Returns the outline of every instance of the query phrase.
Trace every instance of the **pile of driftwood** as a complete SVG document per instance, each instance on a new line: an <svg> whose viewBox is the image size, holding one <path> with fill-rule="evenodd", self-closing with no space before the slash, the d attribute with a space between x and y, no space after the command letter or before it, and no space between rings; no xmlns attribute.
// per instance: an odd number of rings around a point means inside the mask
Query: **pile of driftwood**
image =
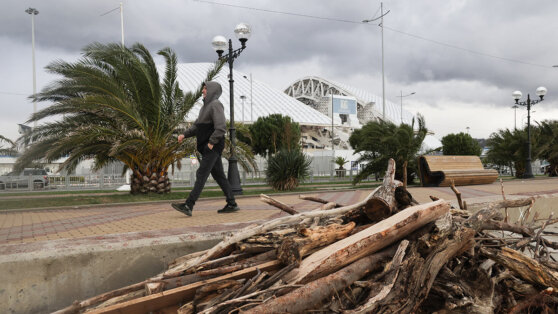
<svg viewBox="0 0 558 314"><path fill-rule="evenodd" d="M546 227L556 222L552 217L542 220L535 216L529 220L533 199L507 200L491 203L475 213L451 208L449 201L440 200L418 205L398 180L394 180L395 163L391 160L383 184L362 201L352 205L329 203L316 198L304 197L324 204L315 210L299 213L292 207L265 196L263 200L292 214L236 232L209 250L184 256L174 261L164 273L139 283L78 302L58 313L90 312L95 313L297 313L305 312L343 313L497 313L554 312L558 307L558 263L554 263L551 252L558 244L547 239ZM519 220L512 222L507 217L508 207L522 211Z"/></svg>

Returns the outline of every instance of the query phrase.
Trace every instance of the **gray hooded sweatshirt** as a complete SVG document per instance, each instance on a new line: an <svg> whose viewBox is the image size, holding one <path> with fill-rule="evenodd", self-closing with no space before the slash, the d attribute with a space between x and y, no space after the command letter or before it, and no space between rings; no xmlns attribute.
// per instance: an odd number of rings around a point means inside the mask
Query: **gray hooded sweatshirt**
<svg viewBox="0 0 558 314"><path fill-rule="evenodd" d="M184 132L184 136L187 137L196 136L197 142L197 148L199 152L203 154L205 149L209 149L206 144L210 143L214 145L213 150L221 153L224 148L224 139L226 131L226 121L224 113L224 108L222 104L218 99L222 93L221 85L216 82L210 81L205 83L207 91L206 97L203 100L203 105L196 120L193 125Z"/></svg>

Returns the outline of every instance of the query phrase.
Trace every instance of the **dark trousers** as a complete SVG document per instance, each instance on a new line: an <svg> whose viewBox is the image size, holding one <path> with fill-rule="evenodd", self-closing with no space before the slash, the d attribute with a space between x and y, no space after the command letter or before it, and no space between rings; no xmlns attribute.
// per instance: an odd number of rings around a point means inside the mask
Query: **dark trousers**
<svg viewBox="0 0 558 314"><path fill-rule="evenodd" d="M200 166L196 172L196 180L194 186L187 199L186 203L191 209L199 197L204 187L210 173L218 184L225 195L227 203L235 203L235 199L230 185L225 175L220 153L214 150L205 147L200 164Z"/></svg>

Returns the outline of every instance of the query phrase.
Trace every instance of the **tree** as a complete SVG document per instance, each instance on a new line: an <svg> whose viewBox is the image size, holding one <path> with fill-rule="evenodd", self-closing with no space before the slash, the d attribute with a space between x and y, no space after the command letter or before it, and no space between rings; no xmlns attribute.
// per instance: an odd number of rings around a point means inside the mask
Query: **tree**
<svg viewBox="0 0 558 314"><path fill-rule="evenodd" d="M334 163L339 166L338 170L344 170L344 168L343 166L349 161L345 158L340 156L335 158Z"/></svg>
<svg viewBox="0 0 558 314"><path fill-rule="evenodd" d="M1 135L0 136L0 155L11 156L16 156L17 152L17 148L16 143L9 139ZM1 144L4 143L9 144L9 147L5 147L5 146Z"/></svg>
<svg viewBox="0 0 558 314"><path fill-rule="evenodd" d="M295 122L288 116L284 116L280 114L273 114L266 117L260 117L255 123L250 126L250 131L252 142L252 147L255 153L264 156L270 156L283 149L289 150L298 149L300 146L300 142L301 134L299 124Z"/></svg>
<svg viewBox="0 0 558 314"><path fill-rule="evenodd" d="M468 134L462 132L457 134L453 133L447 135L442 138L443 150L443 155L473 155L480 156L482 149L479 144L477 140L474 139Z"/></svg>
<svg viewBox="0 0 558 314"><path fill-rule="evenodd" d="M416 166L416 158L427 133L424 119L421 115L417 115L417 120L413 119L412 125L402 124L398 126L388 121L372 121L363 126L360 130L355 130L349 139L350 144L356 151L364 153L358 161L366 165L362 171L354 178L353 183L354 185L372 174L381 173L387 169L388 161L392 157L396 162L396 173L395 177L406 184L408 176L412 178L417 169ZM415 130L415 122L419 123ZM411 170L407 173L407 167Z"/></svg>
<svg viewBox="0 0 558 314"><path fill-rule="evenodd" d="M511 131L507 128L491 134L487 141L487 145L489 148L487 155L487 162L493 163L499 165L509 166L511 168L515 168L515 176L518 178L522 178L525 171L525 163L527 155L527 129L520 130L518 129ZM536 128L532 128L531 132L532 150L532 159L536 159L538 157L539 149L537 144L539 136L538 137L539 130Z"/></svg>
<svg viewBox="0 0 558 314"><path fill-rule="evenodd" d="M550 163L549 170L548 172L549 176L558 176L558 121L547 120L540 123L539 126L540 137L539 141L539 147L540 153L539 157L544 159Z"/></svg>
<svg viewBox="0 0 558 314"><path fill-rule="evenodd" d="M311 159L304 155L300 148L292 149L293 150L282 149L268 158L268 166L266 170L266 180L274 189L280 191L291 190L297 187L300 183L302 181L310 175L311 167Z"/></svg>
<svg viewBox="0 0 558 314"><path fill-rule="evenodd" d="M43 123L21 140L33 143L17 160L16 168L20 169L36 160L44 159L47 163L67 155L68 157L60 168L71 172L84 159L94 159L94 170L98 170L109 163L119 161L125 164L124 171L132 169L131 193L169 192L168 168L181 167L180 159L195 152L194 139L178 143L175 132L183 122L184 117L201 96L202 84L193 92L185 93L180 89L177 79L177 59L175 53L167 47L157 53L165 59L164 73L161 79L151 54L142 44L136 44L129 48L118 44L106 44L95 43L84 47L82 59L72 63L60 60L52 62L47 68L49 72L63 76L34 96L35 101L52 101L52 105L32 115L28 122L37 121L50 117L63 117L57 121ZM207 74L205 80L212 80L224 64L220 61ZM238 154L240 160L246 155Z"/></svg>

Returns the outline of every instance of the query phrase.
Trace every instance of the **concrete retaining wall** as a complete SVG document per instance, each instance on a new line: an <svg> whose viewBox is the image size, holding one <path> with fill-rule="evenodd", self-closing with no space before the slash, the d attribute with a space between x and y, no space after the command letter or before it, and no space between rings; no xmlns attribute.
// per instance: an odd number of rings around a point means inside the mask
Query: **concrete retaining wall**
<svg viewBox="0 0 558 314"><path fill-rule="evenodd" d="M70 248L66 245L63 250L49 250L48 247L40 251L14 254L0 257L0 313L48 313L64 308L76 300L82 300L112 290L144 280L161 272L167 268L167 264L176 258L190 253L210 248L223 238L221 233L198 236L188 236L186 242L184 236L152 240L139 240L133 243L129 242L107 246L99 243L81 247ZM58 245L50 243L53 248Z"/></svg>

